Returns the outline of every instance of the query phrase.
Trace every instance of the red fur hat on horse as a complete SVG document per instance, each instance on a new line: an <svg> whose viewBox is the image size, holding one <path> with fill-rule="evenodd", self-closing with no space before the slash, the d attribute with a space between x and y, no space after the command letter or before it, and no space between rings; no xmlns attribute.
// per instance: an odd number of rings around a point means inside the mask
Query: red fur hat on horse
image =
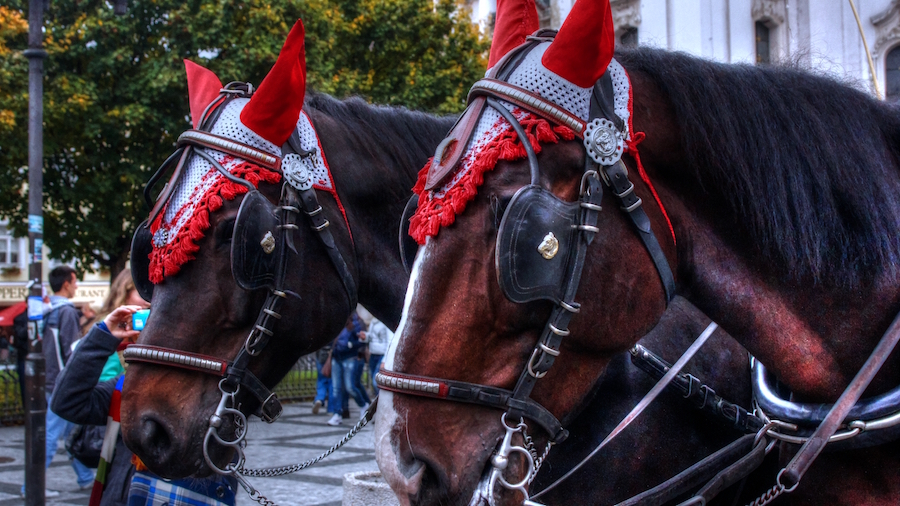
<svg viewBox="0 0 900 506"><path fill-rule="evenodd" d="M539 23L534 0L498 0L494 32L492 41L488 68L492 67L505 55L511 50L525 42L527 36L539 29Z"/></svg>
<svg viewBox="0 0 900 506"><path fill-rule="evenodd" d="M285 143L296 126L304 102L306 74L306 65L304 39L305 33L302 21L298 20L292 28L273 68L265 78L241 114L240 119L244 125L265 139L280 147Z"/></svg>
<svg viewBox="0 0 900 506"><path fill-rule="evenodd" d="M568 15L552 44L543 55L542 62L546 68L574 84L583 88L591 87L602 76L612 59L615 46L615 39L610 0L578 0Z"/></svg>
<svg viewBox="0 0 900 506"><path fill-rule="evenodd" d="M187 76L190 110L193 128L198 128L201 116L208 105L219 96L222 85L218 77L211 71L189 60L184 60L184 63Z"/></svg>

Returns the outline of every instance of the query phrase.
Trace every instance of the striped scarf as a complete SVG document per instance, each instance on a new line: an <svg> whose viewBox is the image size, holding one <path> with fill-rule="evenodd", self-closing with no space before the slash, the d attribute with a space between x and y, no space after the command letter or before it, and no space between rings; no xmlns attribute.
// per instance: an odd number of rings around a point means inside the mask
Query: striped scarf
<svg viewBox="0 0 900 506"><path fill-rule="evenodd" d="M99 506L113 460L120 427L120 418L121 396L122 388L124 381L124 375L121 375L116 383L115 389L112 396L101 453L100 460L95 477L89 502L89 506Z"/></svg>

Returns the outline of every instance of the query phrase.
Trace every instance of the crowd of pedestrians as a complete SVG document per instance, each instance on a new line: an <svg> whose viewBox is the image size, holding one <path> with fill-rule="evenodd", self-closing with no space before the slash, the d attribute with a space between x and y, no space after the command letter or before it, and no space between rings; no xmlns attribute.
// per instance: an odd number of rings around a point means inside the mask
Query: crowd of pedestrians
<svg viewBox="0 0 900 506"><path fill-rule="evenodd" d="M363 374L368 364L368 380L376 396L378 391L373 378L379 367L393 334L384 324L374 317L370 317L368 323L355 311L349 318L341 332L330 345L320 350L316 355L317 369L317 391L312 410L317 415L323 407L327 407L327 412L332 414L326 423L333 426L342 425L344 419L349 418L349 402L351 398L358 406L363 417L371 404L371 398L367 389L363 382Z"/></svg>

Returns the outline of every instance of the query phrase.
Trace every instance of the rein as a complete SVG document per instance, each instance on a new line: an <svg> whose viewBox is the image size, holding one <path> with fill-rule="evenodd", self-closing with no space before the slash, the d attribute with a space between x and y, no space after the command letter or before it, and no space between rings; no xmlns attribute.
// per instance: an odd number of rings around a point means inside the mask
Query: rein
<svg viewBox="0 0 900 506"><path fill-rule="evenodd" d="M247 203L261 204L269 212L278 216L278 223L262 237L255 238L265 255L277 254L270 282L257 285L255 279L244 280L245 276L235 272L234 251L232 257L232 270L238 285L248 289L268 287L267 296L254 325L234 360L226 361L213 357L163 347L133 344L123 351L125 362L140 362L179 368L220 377L219 388L221 397L215 412L210 416L208 429L204 439L203 452L206 464L218 474L234 476L257 502L269 505L273 504L238 475L250 471L244 469L244 451L247 422L246 417L238 408L237 396L242 387L260 401L260 407L255 414L268 423L274 422L282 412L280 400L249 369L250 360L257 356L275 335L274 326L283 316L279 313L282 302L289 296L300 297L285 287L289 250L297 254L292 231L298 230L297 217L302 212L324 247L344 286L350 311L357 305L356 285L347 263L337 246L311 180L305 160L316 152L302 149L299 132L296 128L281 149L281 156L277 157L253 147L204 131L211 128L225 104L237 97L250 97L253 86L233 83L226 86L219 98L205 110L200 130L188 130L179 137L177 151L167 159L145 188L145 196L149 197L150 189L175 159L180 159L170 182L153 207L150 220L139 226L135 242L141 233L149 236L149 224L164 207L191 153L201 156L226 178L249 189L235 223L236 230ZM252 183L233 175L203 150L211 149L253 162L283 175L281 196L277 207L273 206ZM238 456L237 462L220 469L213 462L208 449L212 441L232 449ZM218 432L228 414L233 417L235 428L233 439L224 439ZM152 284L137 282L147 301L152 293Z"/></svg>

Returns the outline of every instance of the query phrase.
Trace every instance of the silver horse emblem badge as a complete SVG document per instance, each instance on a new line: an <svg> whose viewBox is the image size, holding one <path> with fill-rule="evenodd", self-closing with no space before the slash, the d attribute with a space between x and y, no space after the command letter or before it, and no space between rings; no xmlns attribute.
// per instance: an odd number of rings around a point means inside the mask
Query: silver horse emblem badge
<svg viewBox="0 0 900 506"><path fill-rule="evenodd" d="M274 251L276 243L275 239L271 231L267 231L263 238L260 242L261 247L266 254L270 254Z"/></svg>
<svg viewBox="0 0 900 506"><path fill-rule="evenodd" d="M552 232L549 232L543 239L537 249L543 257L548 260L554 258L558 251L559 247L559 242Z"/></svg>

